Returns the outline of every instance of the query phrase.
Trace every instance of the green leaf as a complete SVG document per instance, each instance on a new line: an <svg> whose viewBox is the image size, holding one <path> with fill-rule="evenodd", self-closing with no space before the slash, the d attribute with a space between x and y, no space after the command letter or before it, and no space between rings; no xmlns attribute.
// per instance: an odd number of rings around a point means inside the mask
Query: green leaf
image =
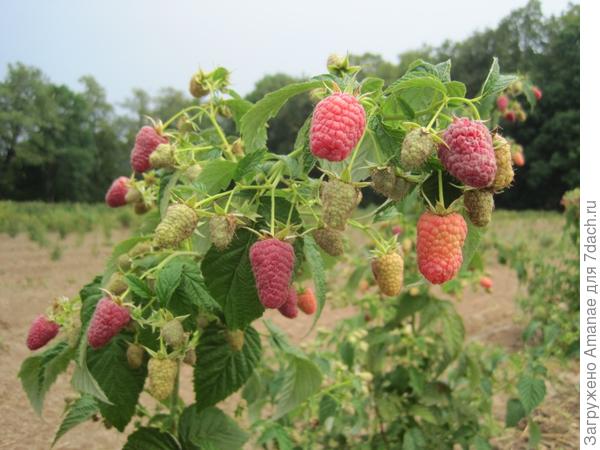
<svg viewBox="0 0 600 450"><path fill-rule="evenodd" d="M88 394L101 401L108 403L110 402L106 395L88 370L87 365L80 365L79 362L75 369L71 380L71 384L75 390L83 394ZM86 339L82 339L81 342L86 344Z"/></svg>
<svg viewBox="0 0 600 450"><path fill-rule="evenodd" d="M137 275L130 273L125 275L125 279L131 291L134 295L143 299L150 299L153 295L147 285L145 281L141 280Z"/></svg>
<svg viewBox="0 0 600 450"><path fill-rule="evenodd" d="M453 304L448 301L437 300L431 302L422 310L419 328L422 329L431 328L441 336L440 343L444 352L444 357L439 359L436 370L441 373L447 366L451 362L458 357L462 348L465 334L464 325L461 317L457 312Z"/></svg>
<svg viewBox="0 0 600 450"><path fill-rule="evenodd" d="M412 296L408 293L403 293L400 297L398 302L394 305L396 308L396 315L395 320L399 322L412 315L418 312L429 305L430 301L430 297L425 293L420 294L416 297Z"/></svg>
<svg viewBox="0 0 600 450"><path fill-rule="evenodd" d="M147 372L146 364L137 369L129 368L126 355L128 342L121 336L116 336L105 346L99 349L88 349L87 362L90 372L112 404L100 402L99 407L103 417L120 431L123 431L133 416L139 396L143 388Z"/></svg>
<svg viewBox="0 0 600 450"><path fill-rule="evenodd" d="M290 215L290 210L293 206L287 199L277 196L275 198L275 221L282 223L287 223L288 216ZM271 196L267 195L260 198L260 201L257 213L262 217L265 224L270 224L271 220ZM291 213L291 219L292 223L296 223L301 222L299 214L295 206Z"/></svg>
<svg viewBox="0 0 600 450"><path fill-rule="evenodd" d="M199 344L196 349L197 361L194 370L194 388L196 395L197 408L202 409L211 406L226 398L232 393L239 390L252 374L261 356L261 347L259 335L251 326L247 327L244 332L244 344L242 350L238 352L232 349L226 340L225 331L217 326L213 326L206 329L203 333Z"/></svg>
<svg viewBox="0 0 600 450"><path fill-rule="evenodd" d="M316 80L291 84L266 95L260 100L243 116L242 121L241 132L245 145L246 153L251 153L266 146L267 134L266 136L265 126L268 120L275 116L281 108L288 100L294 96L313 89L323 86L323 81Z"/></svg>
<svg viewBox="0 0 600 450"><path fill-rule="evenodd" d="M462 250L463 258L463 262L461 268L461 272L465 273L468 272L471 262L477 251L482 240L482 238L485 232L484 228L474 226L470 220L466 219L468 230L466 239Z"/></svg>
<svg viewBox="0 0 600 450"><path fill-rule="evenodd" d="M294 145L294 150L301 150L300 157L300 167L302 167L304 173L308 174L314 167L317 161L310 150L310 130L312 119L312 115L307 118L298 132ZM294 173L290 171L294 177L299 177L302 173Z"/></svg>
<svg viewBox="0 0 600 450"><path fill-rule="evenodd" d="M248 255L250 246L256 241L256 236L248 230L240 230L228 248L222 251L218 250L213 246L207 253L202 263L202 273L210 293L223 309L226 323L229 329L242 329L263 314L264 308L259 300Z"/></svg>
<svg viewBox="0 0 600 450"><path fill-rule="evenodd" d="M98 410L98 406L96 400L90 395L84 394L68 406L66 413L58 429L55 434L52 446L54 446L58 440L74 427L89 420Z"/></svg>
<svg viewBox="0 0 600 450"><path fill-rule="evenodd" d="M498 58L494 57L488 74L480 90L479 95L481 97L481 101L488 97L495 96L507 88L516 81L518 80L518 76L512 75L504 75L500 74L500 70L498 62Z"/></svg>
<svg viewBox="0 0 600 450"><path fill-rule="evenodd" d="M391 159L397 159L399 155L399 150L405 135L404 130L391 128L385 125L379 116L374 116L370 119L369 128L372 132L372 135L382 159L381 163Z"/></svg>
<svg viewBox="0 0 600 450"><path fill-rule="evenodd" d="M180 176L180 171L175 173L166 175L160 178L160 183L158 196L159 212L161 218L165 216L166 211L169 205L171 197L170 193L177 182Z"/></svg>
<svg viewBox="0 0 600 450"><path fill-rule="evenodd" d="M506 410L505 421L506 427L515 427L519 422L522 418L526 416L525 410L520 400L515 398L513 398L508 400Z"/></svg>
<svg viewBox="0 0 600 450"><path fill-rule="evenodd" d="M267 445L272 442L274 443L274 448L278 450L293 450L295 446L287 430L278 423L270 423L259 438L257 442L257 446L263 446L263 448L272 448Z"/></svg>
<svg viewBox="0 0 600 450"><path fill-rule="evenodd" d="M404 434L403 439L402 450L417 450L426 449L426 442L422 432L419 428L414 427L407 430Z"/></svg>
<svg viewBox="0 0 600 450"><path fill-rule="evenodd" d="M228 450L232 450L241 449L250 436L240 428L236 422L230 418L218 408L212 407L204 409L199 409L196 405L192 405L185 409L180 419L179 426L179 435L183 445L186 450L201 450L205 449Z"/></svg>
<svg viewBox="0 0 600 450"><path fill-rule="evenodd" d="M276 402L277 408L273 419L277 420L300 405L319 390L322 380L322 376L321 371L310 359L289 355L289 364L284 372L282 385Z"/></svg>
<svg viewBox="0 0 600 450"><path fill-rule="evenodd" d="M199 267L195 264L184 264L180 284L172 297L169 306L170 310L182 311L176 315L181 315L190 314L185 310L191 306L195 306L200 312L212 314L218 316L222 316L222 309L215 299L209 294Z"/></svg>
<svg viewBox="0 0 600 450"><path fill-rule="evenodd" d="M246 155L238 162L236 169L234 173L233 177L235 181L239 181L246 176L249 179L255 177L256 171L260 166L267 152L263 148L263 150L254 152Z"/></svg>
<svg viewBox="0 0 600 450"><path fill-rule="evenodd" d="M180 447L175 437L168 433L163 432L156 428L146 427L141 427L128 436L127 442L126 442L122 450L180 450Z"/></svg>
<svg viewBox="0 0 600 450"><path fill-rule="evenodd" d="M464 83L456 81L450 81L445 83L447 91L449 97L456 97L465 98L466 94L466 86Z"/></svg>
<svg viewBox="0 0 600 450"><path fill-rule="evenodd" d="M527 375L522 375L517 384L517 388L521 402L527 414L531 413L535 407L536 407L544 400L546 393L545 383L543 379L534 378Z"/></svg>
<svg viewBox="0 0 600 450"><path fill-rule="evenodd" d="M415 88L419 88L421 89L426 88L438 91L444 94L448 93L446 87L439 79L432 76L425 75L423 76L411 77L403 78L393 83L386 89L386 93L391 94L401 92L401 91Z"/></svg>
<svg viewBox="0 0 600 450"><path fill-rule="evenodd" d="M215 159L207 162L203 167L203 169L194 182L195 185L200 185L203 187L207 194L211 195L221 191L228 187L232 180L236 170L237 164L231 161Z"/></svg>
<svg viewBox="0 0 600 450"><path fill-rule="evenodd" d="M382 90L385 83L383 79L375 77L367 77L361 81L361 94L370 93L381 93Z"/></svg>
<svg viewBox="0 0 600 450"><path fill-rule="evenodd" d="M539 444L541 440L541 430L539 425L532 418L528 422L529 435L528 448L531 449L537 449Z"/></svg>
<svg viewBox="0 0 600 450"><path fill-rule="evenodd" d="M339 405L337 401L331 395L325 394L321 399L319 406L319 419L320 423L324 423L328 417L335 417Z"/></svg>
<svg viewBox="0 0 600 450"><path fill-rule="evenodd" d="M241 121L244 115L252 108L253 104L252 102L239 98L235 98L231 99L224 100L225 105L229 108L232 113L232 117L234 121L238 132L241 130Z"/></svg>
<svg viewBox="0 0 600 450"><path fill-rule="evenodd" d="M29 357L22 362L18 376L21 380L22 386L33 408L38 415L41 415L46 394L60 373L64 372L75 355L75 349L69 347L66 342L61 342L36 355Z"/></svg>
<svg viewBox="0 0 600 450"><path fill-rule="evenodd" d="M180 282L182 274L183 266L181 260L173 259L160 269L157 274L156 293L161 305L164 306L168 305L171 297L177 288Z"/></svg>

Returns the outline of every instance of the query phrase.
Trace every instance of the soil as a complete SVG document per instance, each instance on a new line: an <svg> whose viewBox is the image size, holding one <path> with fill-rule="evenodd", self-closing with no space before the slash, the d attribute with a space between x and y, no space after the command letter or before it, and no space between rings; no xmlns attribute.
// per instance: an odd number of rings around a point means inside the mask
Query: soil
<svg viewBox="0 0 600 450"><path fill-rule="evenodd" d="M63 399L71 394L68 376L61 376L46 397L43 416L38 418L31 407L17 377L21 363L30 353L24 344L28 327L33 317L43 311L56 295L70 296L102 270L104 262L110 253L113 243L128 236L125 231L114 231L112 241L100 232L92 233L82 237L70 236L59 243L63 253L59 260L53 262L49 248L42 248L23 235L12 238L0 234L0 417L3 427L0 437L0 449L21 450L47 449L60 422L65 403ZM479 290L466 293L463 299L457 303L457 308L464 318L468 339L500 345L508 349L518 348L522 327L516 319L517 311L515 303L518 287L516 276L509 268L492 263L488 268L496 286L490 294ZM577 448L578 401L572 387L577 385L578 374L576 364L566 368L557 368L556 382L549 388L549 397L540 412L543 433L547 432L543 442L545 448ZM67 433L54 448L61 450L105 450L122 448L125 438L113 430L107 430L101 422L90 421ZM271 318L296 341L302 340L312 318L303 316L290 322L274 313ZM319 322L320 327L332 327L340 320L353 314L353 308L331 309L328 305ZM497 442L498 448L521 448L526 432L516 430L512 434ZM191 372L187 366L183 372L182 395L186 401L192 401Z"/></svg>

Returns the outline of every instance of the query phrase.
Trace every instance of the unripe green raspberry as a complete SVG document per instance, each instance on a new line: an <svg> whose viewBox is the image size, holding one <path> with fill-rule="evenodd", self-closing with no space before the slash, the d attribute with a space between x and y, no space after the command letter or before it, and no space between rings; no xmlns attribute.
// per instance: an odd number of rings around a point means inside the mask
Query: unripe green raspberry
<svg viewBox="0 0 600 450"><path fill-rule="evenodd" d="M206 74L200 70L193 75L190 81L189 86L189 91L192 96L196 98L200 98L205 96L210 92L208 88L205 83L206 78Z"/></svg>
<svg viewBox="0 0 600 450"><path fill-rule="evenodd" d="M242 350L244 343L244 334L243 330L227 330L225 336L228 343L231 349L236 352L240 352Z"/></svg>
<svg viewBox="0 0 600 450"><path fill-rule="evenodd" d="M331 228L342 231L345 229L346 221L352 214L362 197L360 190L356 188L351 184L342 181L336 178L333 178L328 181L323 183L321 190L321 198L323 209L323 222Z"/></svg>
<svg viewBox="0 0 600 450"><path fill-rule="evenodd" d="M471 190L465 191L463 202L469 218L474 225L480 227L485 227L490 223L493 209L494 209L493 191L487 190Z"/></svg>
<svg viewBox="0 0 600 450"><path fill-rule="evenodd" d="M106 289L108 291L114 295L118 296L124 293L128 289L128 285L121 274L115 271L111 276L107 284Z"/></svg>
<svg viewBox="0 0 600 450"><path fill-rule="evenodd" d="M232 144L231 150L233 154L239 158L243 157L245 153L243 141L240 139L236 139Z"/></svg>
<svg viewBox="0 0 600 450"><path fill-rule="evenodd" d="M390 296L395 296L399 294L403 285L403 276L404 264L402 256L396 252L391 252L372 260L372 271L379 288L382 294Z"/></svg>
<svg viewBox="0 0 600 450"><path fill-rule="evenodd" d="M430 132L422 128L418 128L411 131L406 135L402 145L400 158L402 167L408 170L415 171L421 169L425 162L436 153L437 146Z"/></svg>
<svg viewBox="0 0 600 450"><path fill-rule="evenodd" d="M171 347L175 349L181 347L185 342L185 335L184 330L181 323L178 319L173 319L165 324L161 329L161 335L165 343Z"/></svg>
<svg viewBox="0 0 600 450"><path fill-rule="evenodd" d="M215 215L209 221L209 227L211 240L217 249L222 250L228 247L232 240L236 229L236 218L230 215Z"/></svg>
<svg viewBox="0 0 600 450"><path fill-rule="evenodd" d="M144 242L139 242L133 247L129 250L128 255L131 258L135 258L143 255L152 251L152 247L150 243L146 241L142 241Z"/></svg>
<svg viewBox="0 0 600 450"><path fill-rule="evenodd" d="M397 176L393 167L386 167L384 168L377 168L372 170L371 174L372 182L372 186L375 191L393 200L402 200L410 192L411 184L402 178Z"/></svg>
<svg viewBox="0 0 600 450"><path fill-rule="evenodd" d="M167 211L164 218L156 228L153 243L158 248L174 247L178 245L187 238L191 237L198 223L198 217L195 211L185 204L175 204L168 207Z"/></svg>
<svg viewBox="0 0 600 450"><path fill-rule="evenodd" d="M158 357L154 357L149 360L148 365L149 393L158 400L164 400L170 396L173 390L178 370L177 363L175 360Z"/></svg>
<svg viewBox="0 0 600 450"><path fill-rule="evenodd" d="M202 166L198 164L194 164L187 168L184 173L184 177L189 181L193 183L202 171Z"/></svg>
<svg viewBox="0 0 600 450"><path fill-rule="evenodd" d="M167 143L158 145L154 152L151 153L149 160L151 167L156 168L162 168L171 169L175 167L176 163L175 152L175 148L171 145Z"/></svg>
<svg viewBox="0 0 600 450"><path fill-rule="evenodd" d="M128 254L121 254L118 259L117 265L121 271L126 272L131 268L131 260Z"/></svg>
<svg viewBox="0 0 600 450"><path fill-rule="evenodd" d="M142 195L138 188L134 187L129 187L125 196L125 202L129 204L138 202L142 200Z"/></svg>
<svg viewBox="0 0 600 450"><path fill-rule="evenodd" d="M141 345L130 343L127 350L126 355L129 367L133 369L138 369L143 363L145 351Z"/></svg>
<svg viewBox="0 0 600 450"><path fill-rule="evenodd" d="M328 254L332 256L341 256L344 252L344 248L342 234L340 231L325 227L314 230L313 235L316 243Z"/></svg>
<svg viewBox="0 0 600 450"><path fill-rule="evenodd" d="M492 185L492 189L497 192L507 188L511 185L514 179L514 172L512 164L511 145L505 138L498 134L496 134L493 139L494 149L497 168L495 177Z"/></svg>

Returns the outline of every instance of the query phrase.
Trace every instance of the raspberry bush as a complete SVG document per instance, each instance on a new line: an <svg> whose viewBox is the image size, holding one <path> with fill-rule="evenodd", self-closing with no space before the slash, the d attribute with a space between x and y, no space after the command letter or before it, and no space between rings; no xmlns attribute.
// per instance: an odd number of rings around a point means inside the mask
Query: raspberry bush
<svg viewBox="0 0 600 450"><path fill-rule="evenodd" d="M464 211L463 194L488 198L509 186L510 161L493 144L504 145L498 130L490 130L487 117L499 94L517 81L515 76L500 74L496 59L477 97L467 99L465 85L450 78L450 60L436 65L416 60L404 76L386 87L381 79L369 77L358 83L355 68L345 58L329 58L329 73L274 91L252 105L229 87L229 72L223 68L193 74L189 91L199 102L169 118L158 118L140 130L131 154L132 175L117 179L107 192L107 206L130 205L145 218L137 234L116 246L105 270L74 297L57 299L42 318L34 321L31 349L42 346L60 330L52 345L24 361L19 376L34 408L40 413L46 393L58 375L73 365L71 384L80 397L69 403L56 439L78 424L100 414L105 424L123 432L133 419L135 426L124 448L198 449L236 449L251 439L258 445L290 448L293 435L286 447L280 432L318 399L327 410L340 382L384 397L386 377L414 377L410 390L420 399L429 383L436 383L451 363L459 361L458 371L477 365L469 354L461 352L464 333L461 320L450 302L438 300L428 293L429 282L443 283L446 290L454 293L466 280L477 281L481 274L471 263L491 208L489 202ZM291 321L299 314L313 314L313 327L323 312L327 289L325 272L346 251L363 254L361 267L370 269L381 294L377 326L354 335L379 337L378 343L366 341L370 368L328 386L331 373L320 356L295 347L270 322L255 327L267 309L276 309ZM299 131L294 147L282 156L267 149L267 123L292 96L309 92L317 99L314 111ZM407 423L388 421L379 404L374 410L381 424L381 432L360 434L363 442L403 442L404 448L426 448L418 417L430 418L414 401L404 413ZM476 414L464 413L469 432L437 427L441 442L468 444L484 441ZM193 364L195 403L186 406L178 393L181 364ZM377 367L390 367L386 347L413 363L409 372L379 373ZM358 211L363 189L372 186L387 199L369 212ZM243 388L243 400L234 420L216 405ZM468 402L481 390L451 383L442 388ZM373 245L367 254L346 241L350 231L364 234ZM417 234L417 246L398 242L402 231ZM403 225L397 233L382 232L382 221ZM498 166L504 170L502 180L495 183ZM340 353L348 368L348 347ZM274 405L267 413L261 410L270 401ZM381 388L369 391L372 382Z"/></svg>

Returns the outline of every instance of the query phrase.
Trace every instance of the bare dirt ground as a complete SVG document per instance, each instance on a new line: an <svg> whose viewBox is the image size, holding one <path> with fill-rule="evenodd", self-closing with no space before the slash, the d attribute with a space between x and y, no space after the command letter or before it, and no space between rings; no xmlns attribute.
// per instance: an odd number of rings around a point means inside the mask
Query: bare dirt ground
<svg viewBox="0 0 600 450"><path fill-rule="evenodd" d="M37 417L30 406L17 377L20 364L30 353L24 344L28 327L33 317L44 310L54 297L60 295L72 296L96 274L101 271L112 245L101 232L87 234L84 238L70 237L60 243L64 253L59 261L51 261L48 248L41 248L23 235L13 238L0 234L0 420L3 426L0 435L0 450L35 450L48 448L61 419L65 396L70 394L69 377L62 375L46 397L43 417ZM519 289L514 273L508 268L492 264L489 268L495 284L494 292L490 295L481 291L467 293L457 306L465 321L468 338L512 349L518 346L522 327L514 320L517 312L514 300ZM568 368L557 368L557 381L549 389L549 397L539 415L543 433L547 433L543 443L547 449L561 449L578 448L574 438L577 434L578 406L576 389L578 374L576 364ZM114 431L105 429L101 422L89 422L76 428L61 439L54 448L62 450L105 450L122 448L124 438ZM274 321L285 328L289 335L299 340L310 326L311 318L303 316L292 322L273 315ZM338 321L353 314L352 308L336 309L326 308L318 326L331 327ZM516 429L513 436L498 442L498 448L512 449L523 448L526 432ZM190 381L192 371L187 368L183 371L182 394L186 401L194 400ZM113 242L126 237L126 232L113 232Z"/></svg>

